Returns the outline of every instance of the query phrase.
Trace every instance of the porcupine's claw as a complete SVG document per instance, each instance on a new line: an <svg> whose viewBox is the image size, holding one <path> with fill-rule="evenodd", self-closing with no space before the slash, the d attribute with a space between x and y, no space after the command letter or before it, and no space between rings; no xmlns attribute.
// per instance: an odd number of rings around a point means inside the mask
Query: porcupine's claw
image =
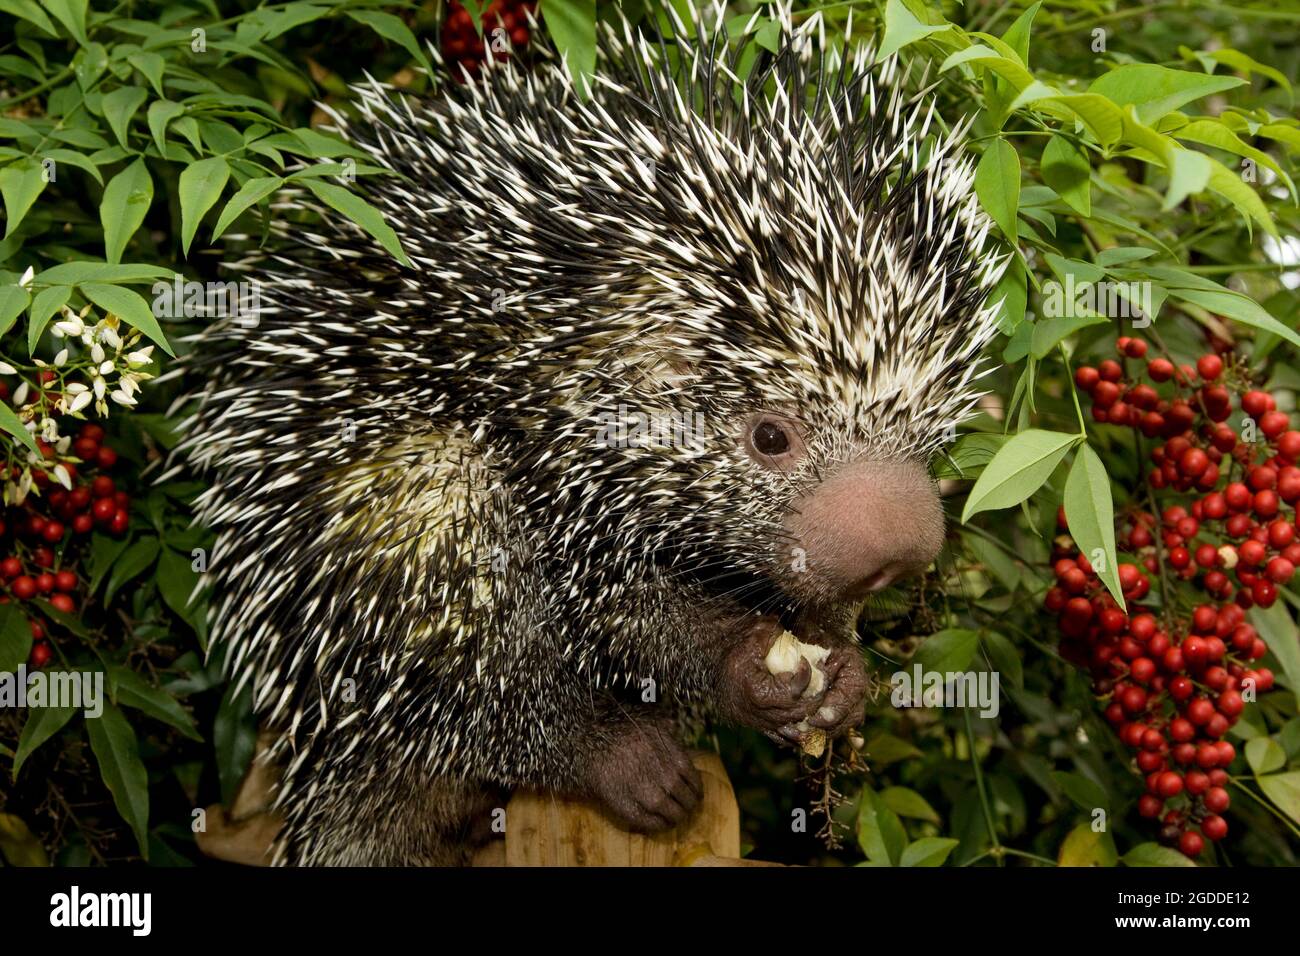
<svg viewBox="0 0 1300 956"><path fill-rule="evenodd" d="M766 666L765 659L774 639L783 630L778 620L766 618L752 626L748 634L724 658L719 685L719 708L724 718L734 723L762 731L775 740L798 743L798 732L794 726L809 717L821 704L825 693L807 698L803 695L811 679L811 666L805 659L792 673L772 674Z"/></svg>
<svg viewBox="0 0 1300 956"><path fill-rule="evenodd" d="M624 828L637 832L655 832L674 827L686 819L694 809L703 793L701 775L666 725L648 721L639 721L622 726L591 759L586 773L585 788L588 796L595 797Z"/></svg>

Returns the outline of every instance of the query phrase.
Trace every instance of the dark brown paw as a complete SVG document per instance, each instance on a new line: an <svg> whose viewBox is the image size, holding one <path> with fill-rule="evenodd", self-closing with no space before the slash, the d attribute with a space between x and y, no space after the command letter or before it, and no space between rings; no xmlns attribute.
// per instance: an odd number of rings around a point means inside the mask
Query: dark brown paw
<svg viewBox="0 0 1300 956"><path fill-rule="evenodd" d="M811 665L804 659L793 672L773 675L767 668L766 657L776 638L783 630L775 619L764 618L756 621L744 638L733 647L724 659L718 687L720 709L725 719L795 743L799 738L794 726L815 711L823 695L803 697L812 677Z"/></svg>
<svg viewBox="0 0 1300 956"><path fill-rule="evenodd" d="M811 726L824 730L829 737L834 737L862 724L865 718L866 697L869 685L866 669L861 653L853 646L834 647L822 665L826 675L826 685L819 704L809 717L808 722Z"/></svg>
<svg viewBox="0 0 1300 956"><path fill-rule="evenodd" d="M609 813L625 828L637 832L654 832L674 827L685 820L694 809L703 793L701 776L682 747L664 726L642 721L620 729L610 743L590 761L585 782L588 794L601 802Z"/></svg>

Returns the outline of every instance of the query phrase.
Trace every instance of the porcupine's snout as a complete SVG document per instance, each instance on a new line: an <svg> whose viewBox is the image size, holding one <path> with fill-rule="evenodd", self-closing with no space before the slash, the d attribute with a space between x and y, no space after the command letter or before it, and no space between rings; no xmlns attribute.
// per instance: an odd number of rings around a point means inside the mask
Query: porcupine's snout
<svg viewBox="0 0 1300 956"><path fill-rule="evenodd" d="M847 464L793 503L785 525L804 552L807 572L817 577L817 590L843 601L858 600L904 576L923 570L936 555L943 541L943 515L936 489L922 464L910 461L866 461Z"/></svg>

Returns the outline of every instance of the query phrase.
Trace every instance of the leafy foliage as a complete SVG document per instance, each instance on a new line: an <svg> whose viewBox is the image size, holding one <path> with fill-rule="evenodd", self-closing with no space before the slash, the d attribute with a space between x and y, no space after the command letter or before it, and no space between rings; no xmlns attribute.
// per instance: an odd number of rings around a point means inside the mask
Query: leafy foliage
<svg viewBox="0 0 1300 956"><path fill-rule="evenodd" d="M1011 260L999 290L1001 332L983 412L935 467L950 487L950 547L915 595L887 592L864 611L863 636L883 678L912 664L999 673L1003 710L996 719L965 709L899 709L882 693L843 774L819 767L806 791L794 757L749 734L719 733L757 857L925 866L977 864L1182 865L1185 857L1157 844L1133 811L1143 781L1097 712L1087 679L1056 655L1042 611L1058 505L1084 552L1105 555L1104 581L1120 601L1113 517L1139 502L1145 463L1126 430L1085 421L1071 383L1072 367L1107 355L1121 327L1101 309L1057 316L1048 299L1059 284L1147 283L1160 346L1180 362L1194 359L1209 338L1234 342L1257 378L1293 409L1297 336L1295 162L1300 142L1290 78L1300 75L1297 12L1290 4L1038 3L797 2L794 22L820 17L829 51L864 42L931 70L946 123L971 116L979 195ZM318 100L346 110L346 84L370 75L417 92L433 92L440 74L425 52L445 14L440 5L331 0L305 2L0 0L0 337L8 387L62 393L97 362L61 325L73 316L157 346L139 373L159 375L202 318L156 314L146 295L159 281L220 278L215 242L256 243L259 218L285 189L305 190L363 226L399 261L405 254L377 212L346 186L353 178L383 174L326 131ZM209 536L189 524L189 506L203 487L183 475L153 483L186 409L172 407L186 385L172 379L104 403L118 486L129 493L130 527L59 541L59 558L77 566L80 587L75 614L37 603L56 656L48 669L105 673L112 701L96 721L69 707L0 712L0 854L9 863L85 863L144 857L159 865L194 862L191 810L231 795L251 755L255 731L246 700L221 682L221 651L206 655L206 595L194 591ZM1283 599L1256 620L1282 688L1248 708L1234 731L1244 751L1233 769L1235 839L1215 852L1220 862L1293 864L1300 844L1300 669L1295 594L1283 587ZM595 70L596 21L611 11L606 0L541 0L546 35L578 78ZM775 49L780 26L776 4L744 0L727 5L724 26L750 71ZM14 604L0 606L0 670L18 666L38 643ZM39 445L16 403L0 405L6 465L23 469ZM857 839L828 850L789 820L811 801ZM64 417L104 419L91 405Z"/></svg>

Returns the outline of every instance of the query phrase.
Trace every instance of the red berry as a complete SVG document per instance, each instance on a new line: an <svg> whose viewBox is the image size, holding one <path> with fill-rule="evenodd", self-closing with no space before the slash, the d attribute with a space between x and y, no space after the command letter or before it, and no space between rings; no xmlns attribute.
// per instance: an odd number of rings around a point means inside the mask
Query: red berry
<svg viewBox="0 0 1300 956"><path fill-rule="evenodd" d="M1230 794L1222 787L1214 787L1205 791L1204 798L1205 808L1216 814L1224 812L1230 807Z"/></svg>
<svg viewBox="0 0 1300 956"><path fill-rule="evenodd" d="M15 596L21 600L27 600L31 598L36 594L37 588L34 579L27 575L21 575L13 581L11 588Z"/></svg>
<svg viewBox="0 0 1300 956"><path fill-rule="evenodd" d="M1186 717L1195 725L1200 726L1208 723L1215 711L1213 704L1207 698L1197 698L1189 703L1186 709Z"/></svg>
<svg viewBox="0 0 1300 956"><path fill-rule="evenodd" d="M117 510L112 498L99 498L94 503L92 510L93 517L96 521L105 522L111 521Z"/></svg>
<svg viewBox="0 0 1300 956"><path fill-rule="evenodd" d="M1205 817L1201 822L1201 830L1205 837L1212 841L1218 841L1222 839L1227 835L1228 829L1228 824L1222 817L1216 814L1212 814Z"/></svg>
<svg viewBox="0 0 1300 956"><path fill-rule="evenodd" d="M1279 438L1289 427L1289 418L1285 413L1278 411L1269 411L1258 419L1260 432L1270 439Z"/></svg>
<svg viewBox="0 0 1300 956"><path fill-rule="evenodd" d="M1173 363L1164 358L1155 358L1148 363L1147 370L1149 375L1154 382L1166 382L1174 376L1175 370Z"/></svg>
<svg viewBox="0 0 1300 956"><path fill-rule="evenodd" d="M1075 382L1078 388L1086 392L1091 393L1101 379L1097 369L1089 366L1082 366L1075 372Z"/></svg>
<svg viewBox="0 0 1300 956"><path fill-rule="evenodd" d="M69 595L62 593L56 593L50 599L50 604L56 609L65 614L71 614L75 612L76 608L75 603Z"/></svg>
<svg viewBox="0 0 1300 956"><path fill-rule="evenodd" d="M1223 362L1219 356L1212 354L1201 355L1197 362L1197 370L1203 379L1208 382L1217 379L1222 372L1223 368Z"/></svg>
<svg viewBox="0 0 1300 956"><path fill-rule="evenodd" d="M1273 403L1271 396L1261 391L1254 390L1246 392L1242 397L1241 404L1244 413L1257 420L1266 412Z"/></svg>
<svg viewBox="0 0 1300 956"><path fill-rule="evenodd" d="M6 579L11 579L22 573L22 565L18 558L10 556L0 561L0 575Z"/></svg>
<svg viewBox="0 0 1300 956"><path fill-rule="evenodd" d="M40 668L44 666L52 659L53 653L49 644L43 641L39 641L32 645L28 661L31 666L35 668Z"/></svg>
<svg viewBox="0 0 1300 956"><path fill-rule="evenodd" d="M1201 836L1193 831L1186 831L1179 837L1178 844L1179 850L1188 857L1194 859L1200 855L1204 846L1204 842Z"/></svg>
<svg viewBox="0 0 1300 956"><path fill-rule="evenodd" d="M107 446L101 446L96 455L96 463L100 469L106 470L110 469L116 464L118 456L116 452L111 448Z"/></svg>
<svg viewBox="0 0 1300 956"><path fill-rule="evenodd" d="M65 569L58 572L55 576L55 586L59 591L70 593L76 590L78 582L76 574L74 572Z"/></svg>

